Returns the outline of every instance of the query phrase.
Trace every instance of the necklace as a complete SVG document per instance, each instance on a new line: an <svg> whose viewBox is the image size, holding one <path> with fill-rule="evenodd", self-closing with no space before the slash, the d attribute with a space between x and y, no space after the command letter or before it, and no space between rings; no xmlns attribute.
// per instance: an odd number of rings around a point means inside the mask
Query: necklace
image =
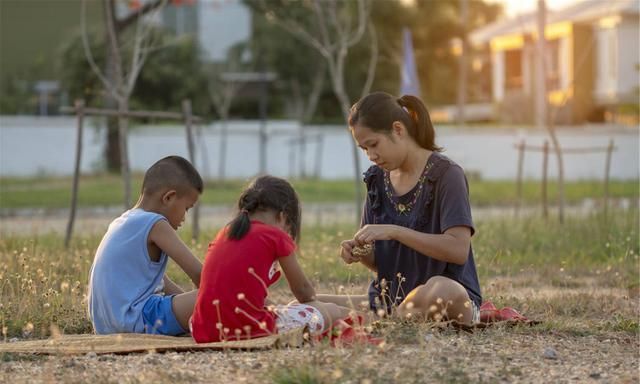
<svg viewBox="0 0 640 384"><path fill-rule="evenodd" d="M389 172L384 172L384 183L385 193L388 198L392 204L395 210L399 214L404 215L408 215L411 211L418 199L423 189L427 174L431 166L431 162L427 162L423 171L418 181L418 186L414 192L411 201L407 203L400 203L398 197L394 196L390 180L390 176Z"/></svg>

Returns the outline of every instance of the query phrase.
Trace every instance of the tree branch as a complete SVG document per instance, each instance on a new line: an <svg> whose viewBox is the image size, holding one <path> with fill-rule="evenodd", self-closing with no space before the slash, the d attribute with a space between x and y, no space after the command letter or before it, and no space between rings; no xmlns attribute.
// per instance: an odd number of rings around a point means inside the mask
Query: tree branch
<svg viewBox="0 0 640 384"><path fill-rule="evenodd" d="M126 29L129 25L137 21L141 17L150 12L164 5L163 3L166 3L166 0L154 0L156 1L146 3L138 9L126 16L121 20L116 20L116 29L119 31Z"/></svg>

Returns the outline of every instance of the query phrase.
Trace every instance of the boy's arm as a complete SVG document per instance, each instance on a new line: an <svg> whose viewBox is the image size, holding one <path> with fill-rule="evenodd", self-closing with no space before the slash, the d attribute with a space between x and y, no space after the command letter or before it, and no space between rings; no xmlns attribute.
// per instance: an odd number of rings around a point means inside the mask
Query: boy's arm
<svg viewBox="0 0 640 384"><path fill-rule="evenodd" d="M190 278L196 287L199 287L202 268L202 264L192 253L189 249L179 237L175 231L166 220L159 220L153 227L149 235L149 239L153 242L169 256Z"/></svg>
<svg viewBox="0 0 640 384"><path fill-rule="evenodd" d="M164 290L163 290L166 295L174 295L184 293L184 290L174 282L165 274L163 279L164 281Z"/></svg>

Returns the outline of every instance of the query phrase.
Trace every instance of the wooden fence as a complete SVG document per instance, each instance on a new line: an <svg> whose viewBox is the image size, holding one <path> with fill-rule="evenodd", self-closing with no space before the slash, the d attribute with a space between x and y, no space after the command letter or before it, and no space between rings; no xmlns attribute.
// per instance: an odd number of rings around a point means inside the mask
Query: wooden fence
<svg viewBox="0 0 640 384"><path fill-rule="evenodd" d="M203 121L200 117L192 115L191 100L184 100L182 104L182 113L161 111L123 111L106 109L90 108L86 108L83 100L76 100L73 107L62 107L60 112L76 114L77 120L77 134L74 173L72 187L71 204L65 239L65 248L69 245L73 230L77 208L77 202L80 172L80 167L82 155L82 148L84 116L102 116L136 118L150 118L166 120L176 120L184 122L186 134L188 152L191 163L195 165L195 153L193 131L193 124ZM197 239L200 231L199 224L199 206L197 203L193 210L193 226L192 235L193 239Z"/></svg>
<svg viewBox="0 0 640 384"><path fill-rule="evenodd" d="M516 192L515 215L518 216L522 200L523 169L524 165L525 152L542 152L543 157L542 166L541 195L543 214L543 218L548 218L549 211L548 194L548 160L550 148L549 143L546 139L542 146L527 145L524 139L514 145L518 152L518 159L516 183ZM610 139L608 146L604 147L561 148L561 156L565 155L601 153L605 151L606 157L604 171L604 182L603 210L606 218L608 209L611 160L613 152L616 148L612 139Z"/></svg>

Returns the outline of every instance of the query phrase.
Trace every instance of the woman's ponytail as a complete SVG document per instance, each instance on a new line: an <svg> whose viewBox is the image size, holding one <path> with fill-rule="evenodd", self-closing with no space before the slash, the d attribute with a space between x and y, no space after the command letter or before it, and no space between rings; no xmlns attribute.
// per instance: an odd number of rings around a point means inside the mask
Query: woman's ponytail
<svg viewBox="0 0 640 384"><path fill-rule="evenodd" d="M358 125L363 125L376 132L391 134L394 121L401 121L406 127L408 132L420 147L433 151L441 152L442 148L435 145L435 131L428 112L423 102L415 96L407 95L397 98L385 92L373 92L360 100L352 106L348 120L349 125L352 130Z"/></svg>
<svg viewBox="0 0 640 384"><path fill-rule="evenodd" d="M414 124L414 126L409 128L412 136L421 147L429 150L438 152L442 151L442 148L435 145L435 130L431 121L430 116L423 102L417 97L410 95L404 95L397 100L398 105L406 111Z"/></svg>

